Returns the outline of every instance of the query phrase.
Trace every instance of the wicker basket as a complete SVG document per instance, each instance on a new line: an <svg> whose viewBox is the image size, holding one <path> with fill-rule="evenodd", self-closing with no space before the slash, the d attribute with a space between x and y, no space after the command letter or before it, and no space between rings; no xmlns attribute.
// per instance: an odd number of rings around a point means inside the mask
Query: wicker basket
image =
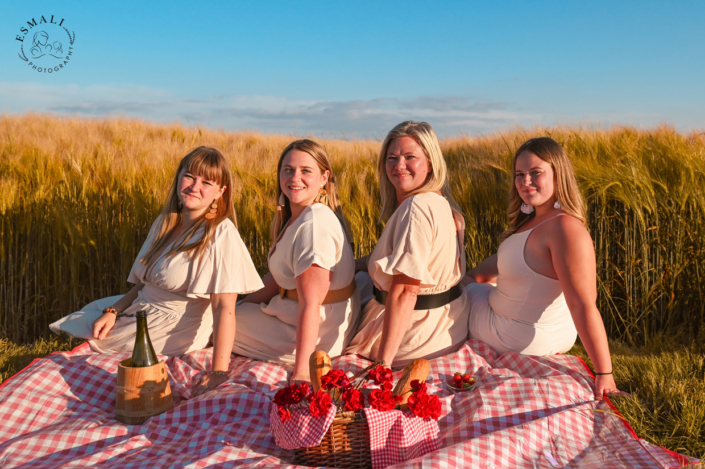
<svg viewBox="0 0 705 469"><path fill-rule="evenodd" d="M329 429L328 429L319 446L295 449L294 464L316 467L325 466L345 469L352 468L371 468L371 457L369 428L366 419L362 413L348 412L338 412Z"/></svg>

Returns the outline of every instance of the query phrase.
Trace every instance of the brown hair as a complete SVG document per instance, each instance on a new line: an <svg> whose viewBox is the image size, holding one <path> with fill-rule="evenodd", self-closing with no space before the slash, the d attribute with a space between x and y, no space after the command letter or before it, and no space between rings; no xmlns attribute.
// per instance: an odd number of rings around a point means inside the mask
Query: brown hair
<svg viewBox="0 0 705 469"><path fill-rule="evenodd" d="M213 148L202 146L192 150L181 160L173 180L167 201L160 215L154 239L150 247L140 261L149 266L156 260L155 255L161 251L172 233L178 227L182 220L182 206L178 193L179 176L183 170L217 183L221 187L226 186L225 190L217 203L217 212L214 219L208 220L204 216L185 231L165 255L171 256L179 252L191 252L202 256L218 225L224 220L228 218L237 226L236 216L232 200L232 178L226 161L221 152ZM188 244L199 228L205 225L205 233L201 239L193 243Z"/></svg>
<svg viewBox="0 0 705 469"><path fill-rule="evenodd" d="M324 187L327 197L327 205L335 214L339 220L349 243L352 238L347 221L343 214L341 206L337 198L335 176L331 166L329 157L326 151L320 144L308 139L302 139L290 143L281 153L277 166L276 199L278 205L280 198L284 198L284 206L278 206L272 223L270 232L272 243L276 243L278 236L289 220L292 214L289 199L282 192L280 182L280 175L284 157L292 150L298 150L306 153L313 157L322 172L329 171L329 176L326 184Z"/></svg>
<svg viewBox="0 0 705 469"><path fill-rule="evenodd" d="M584 204L576 179L573 167L562 146L554 140L548 137L539 137L528 140L519 147L514 155L512 163L512 175L515 175L517 158L524 152L532 153L551 165L555 178L555 196L564 212L578 219L585 225L586 221L586 212ZM535 216L535 211L530 214L524 214L521 210L522 200L514 183L510 187L508 212L509 218L509 227L500 236L500 242L502 242L517 231L524 224Z"/></svg>
<svg viewBox="0 0 705 469"><path fill-rule="evenodd" d="M452 197L448 181L448 170L436 135L431 125L425 122L404 121L393 128L387 135L382 145L378 160L378 175L382 210L381 208L380 222L386 222L391 216L399 205L396 196L396 190L386 174L386 162L388 147L395 138L407 136L413 138L423 150L429 162L431 170L425 183L411 194L415 194L440 191L454 210L462 214L463 212Z"/></svg>

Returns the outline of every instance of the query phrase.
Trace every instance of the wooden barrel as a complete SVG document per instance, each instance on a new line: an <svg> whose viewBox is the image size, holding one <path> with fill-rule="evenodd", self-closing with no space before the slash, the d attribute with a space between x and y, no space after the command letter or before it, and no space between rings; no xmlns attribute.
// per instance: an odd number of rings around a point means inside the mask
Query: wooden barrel
<svg viewBox="0 0 705 469"><path fill-rule="evenodd" d="M116 419L123 423L133 425L143 423L151 417L163 413L173 407L173 398L169 382L166 365L162 362L149 367L131 367L131 358L119 363L116 390Z"/></svg>

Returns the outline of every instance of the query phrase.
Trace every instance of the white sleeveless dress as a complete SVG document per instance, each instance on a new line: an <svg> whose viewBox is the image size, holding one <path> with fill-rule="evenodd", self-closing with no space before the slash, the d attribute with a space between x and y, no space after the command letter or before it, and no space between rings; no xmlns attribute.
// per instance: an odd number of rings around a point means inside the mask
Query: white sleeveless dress
<svg viewBox="0 0 705 469"><path fill-rule="evenodd" d="M146 310L150 339L157 354L170 355L179 355L206 347L213 329L213 322L210 294L225 293L248 293L262 288L263 284L236 227L230 220L224 220L218 226L202 257L181 252L169 257L164 256L171 246L167 247L148 273L145 265L140 260L153 242L157 224L156 220L135 261L127 282L145 284L135 300L123 313L132 315L139 310ZM58 320L49 326L52 331L90 340L91 347L98 352L131 352L134 344L136 329L136 318L120 316L104 340L93 339L93 322L101 316L103 309L113 304L123 296L119 295L94 301L78 311ZM204 230L200 229L194 236L194 242L202 237Z"/></svg>
<svg viewBox="0 0 705 469"><path fill-rule="evenodd" d="M471 310L468 324L469 328L470 338L481 340L489 345L499 354L512 351L527 355L547 355L566 352L574 345L577 338L577 332L558 280L540 274L532 270L525 261L524 250L527 240L535 227L524 232L513 234L502 243L498 250L498 270L497 285L482 283L473 283L465 287L470 297Z"/></svg>

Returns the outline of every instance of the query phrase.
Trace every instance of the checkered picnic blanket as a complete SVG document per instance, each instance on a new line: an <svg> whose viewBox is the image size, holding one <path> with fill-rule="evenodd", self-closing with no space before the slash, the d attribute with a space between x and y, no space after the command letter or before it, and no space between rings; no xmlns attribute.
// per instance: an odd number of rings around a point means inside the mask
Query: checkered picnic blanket
<svg viewBox="0 0 705 469"><path fill-rule="evenodd" d="M295 449L305 447L312 447L320 445L323 438L330 427L336 415L336 406L331 406L327 414L319 417L313 417L308 410L302 407L291 412L291 418L286 422L282 422L279 418L277 412L277 405L272 403L270 410L270 426L277 445L285 449Z"/></svg>
<svg viewBox="0 0 705 469"><path fill-rule="evenodd" d="M94 354L84 345L71 352L54 354L36 361L0 387L0 468L45 468L49 467L154 468L170 467L201 468L252 467L256 466L291 467L294 452L277 447L269 428L269 408L276 390L286 385L288 368L241 357L231 359L228 383L190 400L192 383L211 366L211 348L166 360L176 407L137 426L125 425L114 420L116 366L128 354ZM571 356L532 357L509 353L498 356L482 342L469 341L456 353L431 361L429 392L439 395L444 406L439 422L441 449L392 467L475 468L662 468L677 467L690 459L641 441L606 401L593 401L592 378L581 360ZM477 384L473 391L452 395L442 384L456 371L468 371L476 376ZM355 373L370 363L356 355L333 359L333 367ZM400 379L401 370L393 378Z"/></svg>

